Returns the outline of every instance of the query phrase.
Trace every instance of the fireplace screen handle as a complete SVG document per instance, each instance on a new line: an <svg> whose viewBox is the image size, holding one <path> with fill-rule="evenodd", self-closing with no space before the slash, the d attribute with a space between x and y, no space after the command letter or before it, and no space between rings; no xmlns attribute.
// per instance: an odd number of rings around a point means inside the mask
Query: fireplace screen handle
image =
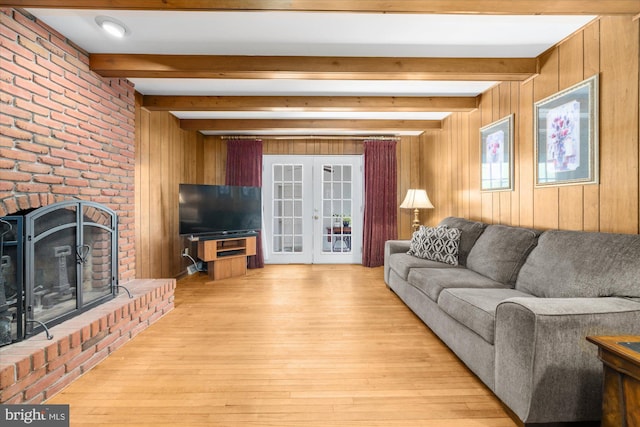
<svg viewBox="0 0 640 427"><path fill-rule="evenodd" d="M78 246L76 252L77 250L77 263L80 264L84 264L87 260L90 250L90 246L87 244L83 244L85 245Z"/></svg>

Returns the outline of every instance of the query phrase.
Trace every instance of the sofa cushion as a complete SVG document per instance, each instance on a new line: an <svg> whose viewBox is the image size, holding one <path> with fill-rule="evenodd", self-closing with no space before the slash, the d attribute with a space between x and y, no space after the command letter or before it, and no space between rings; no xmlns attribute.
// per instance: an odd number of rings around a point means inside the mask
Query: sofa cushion
<svg viewBox="0 0 640 427"><path fill-rule="evenodd" d="M640 235L617 234L551 230L545 232L540 236L538 245L531 253L520 271L516 284L516 289L541 297L559 298L570 297L640 297Z"/></svg>
<svg viewBox="0 0 640 427"><path fill-rule="evenodd" d="M412 256L405 253L395 253L390 255L388 263L391 270L395 271L403 280L407 280L411 268L456 268L456 266L430 260L423 259Z"/></svg>
<svg viewBox="0 0 640 427"><path fill-rule="evenodd" d="M430 227L420 226L419 230L413 233L409 250L407 254L421 258L453 265L458 265L458 249L460 238L460 230L446 226Z"/></svg>
<svg viewBox="0 0 640 427"><path fill-rule="evenodd" d="M484 289L463 288L459 289L446 289L441 292L438 301L438 306L445 312L453 318L467 327L479 335L490 344L494 344L495 322L495 316L497 305L511 297L533 297L532 295L521 292L514 289Z"/></svg>
<svg viewBox="0 0 640 427"><path fill-rule="evenodd" d="M440 222L439 225L445 225L451 228L459 229L461 232L458 255L458 261L460 265L466 266L468 255L478 238L486 228L487 224L456 217L447 217Z"/></svg>
<svg viewBox="0 0 640 427"><path fill-rule="evenodd" d="M506 286L501 283L488 278L465 268L447 268L443 269L437 268L413 268L410 272L407 280L409 284L420 290L428 296L432 301L437 302L441 291L450 288L505 288Z"/></svg>
<svg viewBox="0 0 640 427"><path fill-rule="evenodd" d="M517 227L498 225L489 225L479 237L468 256L467 267L472 270L510 287L514 287L520 268L525 261L528 255L537 243L537 239L540 234L537 230Z"/></svg>

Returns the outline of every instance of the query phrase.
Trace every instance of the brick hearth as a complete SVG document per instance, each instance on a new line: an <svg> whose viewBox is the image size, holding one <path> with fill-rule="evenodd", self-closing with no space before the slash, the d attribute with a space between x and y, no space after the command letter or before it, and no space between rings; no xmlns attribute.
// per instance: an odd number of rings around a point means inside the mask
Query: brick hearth
<svg viewBox="0 0 640 427"><path fill-rule="evenodd" d="M133 295L132 299L123 291L114 299L52 328L53 340L47 340L45 334L41 333L22 342L0 348L0 403L5 404L28 403L35 404L40 403L56 394L69 384L103 360L110 354L155 322L174 307L173 297L176 284L175 279L133 280L125 285Z"/></svg>

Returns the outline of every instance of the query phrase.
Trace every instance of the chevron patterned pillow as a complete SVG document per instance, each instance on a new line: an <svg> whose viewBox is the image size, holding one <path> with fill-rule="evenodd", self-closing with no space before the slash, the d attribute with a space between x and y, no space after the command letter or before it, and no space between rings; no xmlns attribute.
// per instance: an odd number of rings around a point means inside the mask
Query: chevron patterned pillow
<svg viewBox="0 0 640 427"><path fill-rule="evenodd" d="M426 231L427 227L421 225L412 235L410 246L409 250L408 250L407 254L418 257L425 251L425 247Z"/></svg>
<svg viewBox="0 0 640 427"><path fill-rule="evenodd" d="M458 252L461 233L459 229L446 226L430 227L422 226L413 234L408 254L425 259L441 262L453 265L458 265Z"/></svg>

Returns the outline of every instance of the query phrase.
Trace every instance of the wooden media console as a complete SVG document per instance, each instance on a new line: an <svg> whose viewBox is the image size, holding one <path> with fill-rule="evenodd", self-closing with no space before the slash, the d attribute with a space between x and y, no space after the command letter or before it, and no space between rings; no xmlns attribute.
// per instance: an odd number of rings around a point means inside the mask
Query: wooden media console
<svg viewBox="0 0 640 427"><path fill-rule="evenodd" d="M250 236L246 237L228 238L198 241L198 258L208 263L208 275L211 280L219 280L227 278L242 276L246 274L247 257L256 255L256 236Z"/></svg>

